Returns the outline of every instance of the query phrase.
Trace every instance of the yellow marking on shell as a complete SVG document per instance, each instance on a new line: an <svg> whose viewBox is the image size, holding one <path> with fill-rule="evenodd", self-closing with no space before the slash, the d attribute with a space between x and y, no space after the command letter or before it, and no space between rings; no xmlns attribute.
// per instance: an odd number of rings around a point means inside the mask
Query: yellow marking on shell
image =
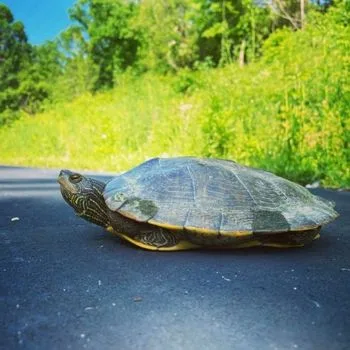
<svg viewBox="0 0 350 350"><path fill-rule="evenodd" d="M210 229L195 227L189 226L185 226L186 231L200 233L206 235L221 235L225 237L245 237L253 235L253 231L219 231Z"/></svg>
<svg viewBox="0 0 350 350"><path fill-rule="evenodd" d="M224 236L239 237L246 237L251 236L255 233L259 234L260 233L272 233L277 232L275 233L292 232L299 232L316 229L320 227L320 225L314 225L312 226L306 226L296 229L290 229L274 231L272 230L254 232L252 231L221 231L220 234ZM167 229L177 231L186 229L186 231L200 233L206 235L218 235L219 232L216 230L196 227L190 226L183 227L183 226L168 224L170 223L160 222L154 219L151 219L147 221L150 224ZM128 213L120 213L123 215L131 219L138 221L136 218Z"/></svg>
<svg viewBox="0 0 350 350"><path fill-rule="evenodd" d="M117 210L120 214L130 219L134 220L138 222L140 222L140 220L138 220L136 216L131 213L130 212Z"/></svg>
<svg viewBox="0 0 350 350"><path fill-rule="evenodd" d="M152 219L147 222L150 224L171 230L181 230L185 229L186 231L191 232L200 233L204 235L218 235L219 233L217 230L203 228L191 226L187 226L185 227L166 223L157 221L157 220ZM223 232L219 232L224 236L241 237L245 237L253 235L253 231L221 231Z"/></svg>
<svg viewBox="0 0 350 350"><path fill-rule="evenodd" d="M183 230L183 228L182 226L174 225L157 221L158 220L150 219L152 220L148 220L148 223L153 225L161 227L166 229L173 230Z"/></svg>
<svg viewBox="0 0 350 350"><path fill-rule="evenodd" d="M263 230L255 231L254 233L258 234L260 233L264 234L265 233L277 233L292 232L296 232L294 233L300 232L312 230L319 228L323 225L319 224L318 225L314 224L316 225L304 226L296 228L288 228L280 230Z"/></svg>
<svg viewBox="0 0 350 350"><path fill-rule="evenodd" d="M246 237L251 236L253 235L253 231L221 231L220 234L224 236L241 237Z"/></svg>
<svg viewBox="0 0 350 350"><path fill-rule="evenodd" d="M314 225L304 226L296 228L293 228L288 231L295 232L306 231L316 229L320 227L321 226L316 224Z"/></svg>
<svg viewBox="0 0 350 350"><path fill-rule="evenodd" d="M218 230L207 229L205 228L200 228L192 226L187 226L186 225L185 230L191 232L201 233L205 235L218 235Z"/></svg>

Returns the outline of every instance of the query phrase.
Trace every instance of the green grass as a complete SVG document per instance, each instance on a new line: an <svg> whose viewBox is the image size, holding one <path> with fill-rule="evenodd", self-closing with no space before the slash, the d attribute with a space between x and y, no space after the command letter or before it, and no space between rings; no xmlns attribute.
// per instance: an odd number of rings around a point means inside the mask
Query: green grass
<svg viewBox="0 0 350 350"><path fill-rule="evenodd" d="M24 115L21 119L0 131L1 142L0 147L0 159L1 163L56 167L68 167L119 171L153 156L164 154L173 154L192 153L201 134L190 115L186 110L186 98L180 94L176 94L169 81L161 77L153 76L146 76L136 81L132 78L121 81L119 87L113 91L94 95L86 94L69 103L52 106L49 110L34 117Z"/></svg>
<svg viewBox="0 0 350 350"><path fill-rule="evenodd" d="M191 155L229 158L245 164L263 168L303 184L321 179L323 185L350 187L349 144L350 116L350 33L348 25L329 23L318 17L306 30L294 33L285 31L275 33L265 44L264 55L261 60L242 69L234 65L223 68L194 72L184 71L175 76L145 75L137 78L130 75L120 77L118 87L111 91L94 95L85 94L69 103L51 105L42 113L34 116L24 115L12 124L0 129L0 163L6 164L115 171L125 170L151 157L161 156Z"/></svg>

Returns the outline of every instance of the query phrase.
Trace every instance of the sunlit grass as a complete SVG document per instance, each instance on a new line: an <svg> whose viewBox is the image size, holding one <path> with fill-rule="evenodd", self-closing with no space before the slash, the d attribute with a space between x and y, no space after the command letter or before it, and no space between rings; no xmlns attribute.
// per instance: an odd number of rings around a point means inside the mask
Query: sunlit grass
<svg viewBox="0 0 350 350"><path fill-rule="evenodd" d="M0 159L1 163L55 167L71 167L83 169L92 169L118 171L125 169L148 158L159 155L174 155L194 152L194 148L198 147L198 155L202 143L199 139L201 132L195 122L195 106L187 102L187 99L173 91L172 86L161 78L149 76L136 81L132 80L126 83L122 81L119 87L113 91L94 95L87 94L82 96L70 103L53 106L46 112L37 115L33 117L25 115L9 127L1 130Z"/></svg>

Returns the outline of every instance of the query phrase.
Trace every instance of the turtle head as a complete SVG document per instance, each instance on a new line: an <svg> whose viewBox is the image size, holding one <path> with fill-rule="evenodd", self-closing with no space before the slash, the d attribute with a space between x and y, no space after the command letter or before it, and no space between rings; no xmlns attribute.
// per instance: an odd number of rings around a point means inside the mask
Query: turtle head
<svg viewBox="0 0 350 350"><path fill-rule="evenodd" d="M96 180L68 170L61 170L57 180L60 185L62 195L65 201L75 210L76 214L86 220L98 225L105 227L109 225L109 221L107 212L107 208L103 196L103 192L105 185L103 182Z"/></svg>

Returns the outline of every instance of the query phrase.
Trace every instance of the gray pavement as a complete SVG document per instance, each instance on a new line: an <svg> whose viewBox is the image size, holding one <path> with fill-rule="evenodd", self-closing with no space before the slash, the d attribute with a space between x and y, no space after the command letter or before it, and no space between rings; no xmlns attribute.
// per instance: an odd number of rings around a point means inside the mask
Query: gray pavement
<svg viewBox="0 0 350 350"><path fill-rule="evenodd" d="M287 250L263 249L259 248L231 251L213 251L155 252L145 251L126 244L98 227L79 219L62 199L56 181L57 171L24 168L0 167L0 270L1 314L0 349L253 349L350 349L350 193L317 189L311 191L336 202L341 217L321 230L321 238L308 248Z"/></svg>

